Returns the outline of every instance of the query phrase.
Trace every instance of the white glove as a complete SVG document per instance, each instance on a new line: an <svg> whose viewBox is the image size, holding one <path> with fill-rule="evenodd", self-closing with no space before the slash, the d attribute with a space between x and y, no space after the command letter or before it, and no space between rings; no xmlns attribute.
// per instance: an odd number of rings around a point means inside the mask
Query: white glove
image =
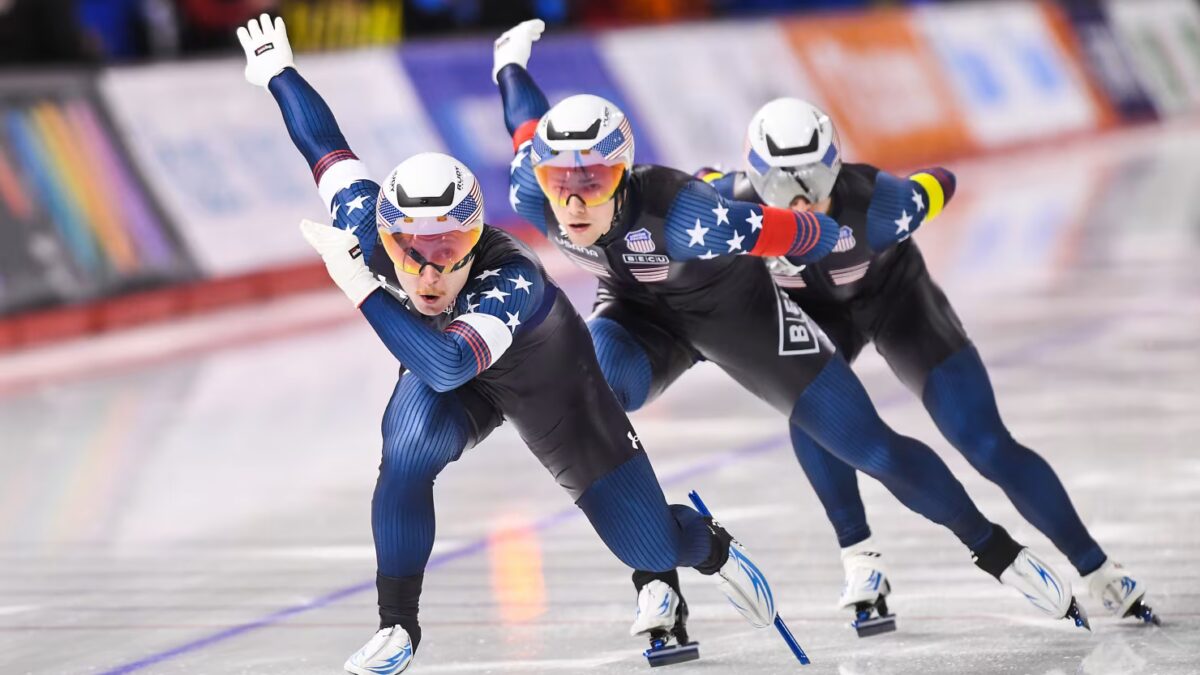
<svg viewBox="0 0 1200 675"><path fill-rule="evenodd" d="M545 28L545 23L540 19L534 19L523 22L504 33L494 42L494 58L493 81L498 84L498 73L505 65L516 64L525 67L531 55L532 43L538 40Z"/></svg>
<svg viewBox="0 0 1200 675"><path fill-rule="evenodd" d="M245 78L252 84L265 88L273 77L288 67L294 67L294 58L282 17L276 17L273 24L268 14L263 13L258 19L251 19L246 26L237 28L237 36L245 52L247 63L245 70Z"/></svg>
<svg viewBox="0 0 1200 675"><path fill-rule="evenodd" d="M304 219L300 224L300 229L303 236L323 258L329 275L337 285L358 308L370 294L381 287L380 281L371 273L364 260L358 239L353 233Z"/></svg>

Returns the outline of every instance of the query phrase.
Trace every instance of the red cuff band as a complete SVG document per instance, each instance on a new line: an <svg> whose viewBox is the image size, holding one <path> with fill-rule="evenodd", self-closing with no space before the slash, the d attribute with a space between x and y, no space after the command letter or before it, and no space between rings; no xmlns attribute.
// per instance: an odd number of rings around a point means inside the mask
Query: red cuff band
<svg viewBox="0 0 1200 675"><path fill-rule="evenodd" d="M340 161L358 159L354 153L348 149L338 149L330 152L317 161L312 170L315 181L319 184L322 176L333 165Z"/></svg>
<svg viewBox="0 0 1200 675"><path fill-rule="evenodd" d="M763 206L762 230L750 254L758 256L780 256L788 254L796 238L797 228L797 221L796 214L789 209Z"/></svg>
<svg viewBox="0 0 1200 675"><path fill-rule="evenodd" d="M809 252L819 241L820 225L819 220L816 215L810 212L798 212L797 217L799 224L798 232L793 248L789 250L788 255L803 255Z"/></svg>
<svg viewBox="0 0 1200 675"><path fill-rule="evenodd" d="M530 140L534 136L539 120L537 119L531 119L521 124L514 132L512 137L513 141L513 148L515 152L523 143Z"/></svg>

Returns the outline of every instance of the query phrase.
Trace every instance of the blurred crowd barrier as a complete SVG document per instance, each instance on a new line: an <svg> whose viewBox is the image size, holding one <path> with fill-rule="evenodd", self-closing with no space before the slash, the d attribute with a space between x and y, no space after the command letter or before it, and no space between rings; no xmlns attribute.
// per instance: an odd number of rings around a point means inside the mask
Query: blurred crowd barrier
<svg viewBox="0 0 1200 675"><path fill-rule="evenodd" d="M896 169L1099 133L1114 126L1194 115L1200 108L1200 7L1192 0L1124 0L1061 2L1011 0L801 17L681 24L583 34L547 34L536 48L529 68L552 100L588 91L612 99L630 113L637 135L637 159L693 170L705 164L740 168L746 124L755 110L771 98L787 95L810 99L833 114L850 158ZM300 218L327 219L304 161L293 148L271 96L243 81L241 58L111 68L93 72L2 76L0 88L0 350L306 289L325 283L324 272L296 230ZM521 230L508 202L508 174L512 151L491 69L491 37L479 37L299 57L298 67L330 103L353 149L379 177L412 152L441 149L467 162L482 180L488 222Z"/></svg>

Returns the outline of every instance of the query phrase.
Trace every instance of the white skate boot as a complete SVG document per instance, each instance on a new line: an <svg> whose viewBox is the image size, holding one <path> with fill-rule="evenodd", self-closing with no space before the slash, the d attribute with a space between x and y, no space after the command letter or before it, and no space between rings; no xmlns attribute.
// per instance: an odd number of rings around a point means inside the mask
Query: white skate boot
<svg viewBox="0 0 1200 675"><path fill-rule="evenodd" d="M699 659L699 643L689 641L686 630L687 609L686 602L669 584L657 579L648 582L639 590L637 614L630 630L630 636L646 635L651 645L644 653L651 668Z"/></svg>
<svg viewBox="0 0 1200 675"><path fill-rule="evenodd" d="M344 669L348 672L357 675L393 675L402 672L408 668L413 658L413 647L407 632L400 625L379 630L363 647L345 662Z"/></svg>
<svg viewBox="0 0 1200 675"><path fill-rule="evenodd" d="M1090 629L1086 614L1078 604L1072 593L1070 582L1063 578L1056 571L1027 548L1021 548L1015 559L999 576L1000 583L1015 589L1026 597L1032 605L1047 614L1056 618L1067 618L1073 620L1076 626Z"/></svg>
<svg viewBox="0 0 1200 675"><path fill-rule="evenodd" d="M1136 617L1147 623L1161 626L1161 621L1151 608L1143 602L1146 591L1146 586L1132 578L1121 565L1108 558L1101 567L1084 577L1092 597L1100 602L1105 609L1119 618Z"/></svg>
<svg viewBox="0 0 1200 675"><path fill-rule="evenodd" d="M858 637L866 637L896 630L895 615L887 612L886 597L891 591L882 556L870 538L841 550L841 557L845 574L845 582L838 607L853 610L855 619L849 624L856 630Z"/></svg>

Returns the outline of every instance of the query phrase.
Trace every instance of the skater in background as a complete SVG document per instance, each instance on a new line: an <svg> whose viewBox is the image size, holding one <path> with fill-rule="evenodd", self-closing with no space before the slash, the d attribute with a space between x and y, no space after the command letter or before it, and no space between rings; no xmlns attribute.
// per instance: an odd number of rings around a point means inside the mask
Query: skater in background
<svg viewBox="0 0 1200 675"><path fill-rule="evenodd" d="M397 166L380 187L349 148L327 105L295 69L283 22L265 15L237 31L247 57L246 80L269 90L279 104L289 134L308 163L335 226L304 222L301 232L324 259L327 270L401 364L401 375L382 418L383 456L371 508L378 569L379 630L344 666L358 675L399 673L409 667L422 637L417 608L434 537L433 483L439 472L508 418L533 452L571 496L610 550L628 566L662 572L686 565L715 578L731 602L755 625L770 624L776 615L769 585L742 549L721 526L686 505L668 506L639 439L600 371L585 324L528 248L507 234L484 224L482 195L472 172L451 157L437 153L420 153Z"/></svg>
<svg viewBox="0 0 1200 675"><path fill-rule="evenodd" d="M960 484L931 449L886 427L860 383L820 330L774 283L762 258L786 256L804 263L815 263L837 247L838 224L825 215L725 199L701 180L667 167L633 164L634 138L629 120L612 102L590 95L571 96L551 108L525 67L544 25L532 20L509 30L495 42L494 73L503 99L505 120L516 150L511 171L510 204L573 261L600 279L596 309L589 323L603 372L627 410L636 410L701 358L711 360L842 460L882 481L907 507L950 529L974 554L977 565L1052 616L1087 624L1066 583L1045 563L979 512ZM933 174L919 181L881 175L876 203L863 235L872 250L884 250L904 239L931 216L931 212L909 213L914 189L928 202L952 189ZM641 571L634 575L639 612L631 633L649 635L652 642L684 626L686 611L676 574Z"/></svg>
<svg viewBox="0 0 1200 675"><path fill-rule="evenodd" d="M814 265L782 256L768 263L778 285L819 325L836 346L842 358L851 363L871 341L900 380L919 397L942 434L983 476L1000 486L1024 518L1050 539L1080 573L1093 598L1112 614L1159 623L1144 599L1147 587L1106 554L1084 527L1056 473L1040 455L1017 442L1002 422L986 367L948 300L931 276L915 242L907 239L878 251L868 245L869 223L887 174L868 164L843 164L839 135L830 117L813 105L792 97L767 102L753 117L748 128L745 169L725 174L706 169L704 177L727 199L756 201L801 212L827 213L841 225L835 251ZM872 538L853 469L804 430L792 424L793 447L836 532L845 571L845 585L839 604L844 608L874 613L891 588L883 558ZM912 189L902 216L934 218L954 194L955 181L947 172L934 170L913 177L925 190Z"/></svg>

